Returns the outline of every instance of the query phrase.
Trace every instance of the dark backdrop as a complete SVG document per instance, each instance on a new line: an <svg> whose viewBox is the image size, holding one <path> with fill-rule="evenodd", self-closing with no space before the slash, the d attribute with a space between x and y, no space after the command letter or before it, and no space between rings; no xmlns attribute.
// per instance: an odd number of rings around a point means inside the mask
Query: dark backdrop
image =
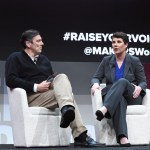
<svg viewBox="0 0 150 150"><path fill-rule="evenodd" d="M0 52L1 50L0 60L5 60L11 52L21 50L21 46L19 44L19 39L21 34L24 30L32 28L40 31L42 35L45 45L42 51L53 61L78 61L83 62L100 61L102 55L85 55L84 50L87 47L111 47L111 41L104 42L92 41L73 41L69 40L65 42L63 38L66 32L84 33L111 33L117 31L121 31L125 32L129 34L140 34L149 35L149 31L150 23L149 19L150 17L148 0L82 0L1 0L0 3ZM135 45L131 43L129 46L136 47L143 47L149 51L149 43L136 43ZM140 56L143 63L144 62L149 62L149 55L145 56Z"/></svg>

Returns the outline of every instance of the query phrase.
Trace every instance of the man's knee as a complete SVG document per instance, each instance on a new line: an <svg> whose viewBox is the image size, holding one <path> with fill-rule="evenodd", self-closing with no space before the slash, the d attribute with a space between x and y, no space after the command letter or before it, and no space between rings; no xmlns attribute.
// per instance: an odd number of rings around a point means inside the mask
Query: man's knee
<svg viewBox="0 0 150 150"><path fill-rule="evenodd" d="M59 74L55 77L58 78L68 78L66 74L62 73L60 74Z"/></svg>
<svg viewBox="0 0 150 150"><path fill-rule="evenodd" d="M54 79L54 83L56 81L64 81L68 80L68 78L66 74L60 73L62 74L58 74Z"/></svg>

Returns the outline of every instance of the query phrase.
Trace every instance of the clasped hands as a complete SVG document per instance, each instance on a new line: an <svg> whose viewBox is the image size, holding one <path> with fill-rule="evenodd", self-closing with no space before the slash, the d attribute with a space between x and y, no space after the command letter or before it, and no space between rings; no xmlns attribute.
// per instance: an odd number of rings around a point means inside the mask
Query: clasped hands
<svg viewBox="0 0 150 150"><path fill-rule="evenodd" d="M53 86L52 82L43 81L42 83L41 81L41 83L37 85L37 91L40 92L44 92L48 91L48 90L53 88Z"/></svg>

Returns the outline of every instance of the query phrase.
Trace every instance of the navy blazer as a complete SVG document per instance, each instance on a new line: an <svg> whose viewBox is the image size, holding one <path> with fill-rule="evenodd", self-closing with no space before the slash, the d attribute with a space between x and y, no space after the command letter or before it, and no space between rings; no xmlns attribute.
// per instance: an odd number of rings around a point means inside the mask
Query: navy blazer
<svg viewBox="0 0 150 150"><path fill-rule="evenodd" d="M147 88L146 78L143 65L138 57L132 56L127 53L126 52L126 57L124 73L124 78L128 80L130 83L134 83L136 85L141 87L142 89L141 94L143 97L146 93L146 86ZM115 81L115 56L113 53L112 55L104 57L100 64L91 81L91 85L93 85L95 83L102 83L102 80L105 79L106 81L106 89L105 87L102 91L102 96L106 94L111 87L112 85Z"/></svg>

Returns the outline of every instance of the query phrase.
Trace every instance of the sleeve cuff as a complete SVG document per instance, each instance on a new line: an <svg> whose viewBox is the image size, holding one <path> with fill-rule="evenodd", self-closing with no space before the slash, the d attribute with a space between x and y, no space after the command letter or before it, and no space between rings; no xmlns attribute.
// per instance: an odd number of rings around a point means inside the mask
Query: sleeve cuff
<svg viewBox="0 0 150 150"><path fill-rule="evenodd" d="M39 84L34 84L33 91L36 92L37 92L37 85Z"/></svg>

